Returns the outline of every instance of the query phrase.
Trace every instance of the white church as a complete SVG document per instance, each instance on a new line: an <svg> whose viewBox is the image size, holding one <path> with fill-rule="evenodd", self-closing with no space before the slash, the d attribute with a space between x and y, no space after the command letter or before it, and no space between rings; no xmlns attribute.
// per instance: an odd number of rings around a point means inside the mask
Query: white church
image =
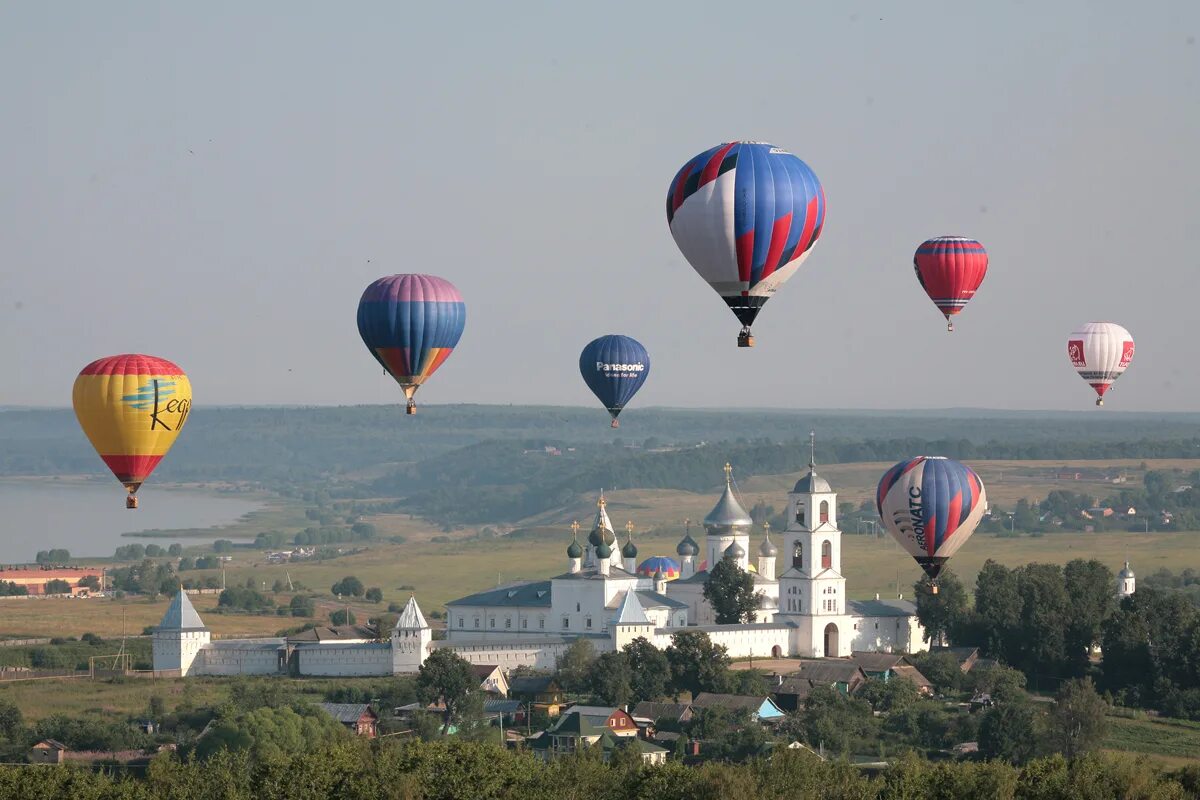
<svg viewBox="0 0 1200 800"><path fill-rule="evenodd" d="M578 523L566 551L567 571L547 580L513 583L448 602L446 639L437 641L413 597L385 641L372 638L306 641L278 639L213 640L183 591L176 597L154 635L154 669L165 674L205 674L385 675L416 671L432 648L449 648L472 663L553 668L558 656L578 637L588 637L600 652L617 649L640 636L665 649L675 631L702 630L733 657L847 657L852 651L915 652L929 648L912 602L902 599L849 600L841 567L841 533L837 526L837 495L810 460L809 471L788 494L787 527L780 535L782 550L764 533L753 564L750 559L753 522L737 498L728 464L724 491L705 520L703 546L686 533L677 548L681 575L671 582L660 572L652 576L637 575L637 549L630 536L620 548L602 496L585 546L578 541ZM727 557L752 574L760 606L752 623L717 625L702 592L711 567Z"/></svg>

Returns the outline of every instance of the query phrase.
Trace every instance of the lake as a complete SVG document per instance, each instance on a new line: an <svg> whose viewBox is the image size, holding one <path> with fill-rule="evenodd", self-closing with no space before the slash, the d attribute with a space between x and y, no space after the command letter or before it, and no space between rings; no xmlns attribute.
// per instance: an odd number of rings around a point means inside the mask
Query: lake
<svg viewBox="0 0 1200 800"><path fill-rule="evenodd" d="M206 528L231 523L265 505L255 500L212 494L199 490L169 489L147 485L138 494L142 507L134 511L125 509L125 490L117 483L45 480L0 481L0 564L32 562L38 550L66 547L75 561L83 557L109 557L119 545L134 543L168 545L176 539L122 537L123 533L154 529ZM186 546L210 542L227 535L215 530L212 538L190 537L177 540Z"/></svg>

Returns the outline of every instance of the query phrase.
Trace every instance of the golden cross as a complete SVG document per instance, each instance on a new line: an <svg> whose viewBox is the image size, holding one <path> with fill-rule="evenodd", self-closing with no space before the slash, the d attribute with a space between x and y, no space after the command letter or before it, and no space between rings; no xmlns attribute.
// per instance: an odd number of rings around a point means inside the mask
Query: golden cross
<svg viewBox="0 0 1200 800"><path fill-rule="evenodd" d="M727 483L731 481L732 469L731 463L727 462L724 466L724 470L727 478Z"/></svg>
<svg viewBox="0 0 1200 800"><path fill-rule="evenodd" d="M581 526L576 519L570 526L573 532L573 538L577 538L578 532Z"/></svg>
<svg viewBox="0 0 1200 800"><path fill-rule="evenodd" d="M625 528L631 538L635 528L633 521L627 521Z"/></svg>
<svg viewBox="0 0 1200 800"><path fill-rule="evenodd" d="M606 501L603 494L603 490L602 490L599 498L597 504L599 508L604 508L606 505Z"/></svg>
<svg viewBox="0 0 1200 800"><path fill-rule="evenodd" d="M769 520L764 520L763 527L766 534L769 538L770 526Z"/></svg>
<svg viewBox="0 0 1200 800"><path fill-rule="evenodd" d="M685 534L690 536L690 526L691 522L690 518L685 518Z"/></svg>

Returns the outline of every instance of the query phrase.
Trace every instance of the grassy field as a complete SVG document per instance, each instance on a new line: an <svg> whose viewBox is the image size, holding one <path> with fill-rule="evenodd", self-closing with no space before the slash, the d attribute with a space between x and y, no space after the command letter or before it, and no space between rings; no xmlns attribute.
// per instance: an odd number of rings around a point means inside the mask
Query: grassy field
<svg viewBox="0 0 1200 800"><path fill-rule="evenodd" d="M130 678L115 681L104 679L92 680L86 679L56 679L0 683L0 701L8 700L19 706L27 723L55 714L79 715L91 713L109 715L135 715L145 712L151 695L161 696L169 713L181 705L197 707L212 707L220 704L228 695L235 680L226 678ZM327 690L334 688L379 685L381 678L297 679L278 677L269 680L284 684L302 700L320 701Z"/></svg>
<svg viewBox="0 0 1200 800"><path fill-rule="evenodd" d="M1200 723L1181 720L1162 720L1153 718L1139 719L1108 717L1109 731L1102 744L1105 750L1132 752L1147 756L1170 766L1200 763Z"/></svg>
<svg viewBox="0 0 1200 800"><path fill-rule="evenodd" d="M269 586L289 576L315 592L328 596L332 584L348 575L358 576L367 587L380 586L385 597L382 605L355 602L351 607L360 618L383 611L389 601L403 602L413 590L426 612L438 610L450 599L514 580L547 578L565 571L569 533L547 528L528 537L375 545L365 552L330 561L310 564L265 565L258 554L236 553L225 571L228 585L243 585L248 578ZM988 557L1012 566L1031 562L1064 563L1075 558L1098 558L1116 571L1128 556L1144 575L1164 565L1176 571L1186 567L1200 568L1200 534L1062 533L1038 537L1000 538L989 535L977 535L955 556L954 569L969 586ZM89 631L108 637L120 635L124 611L126 631L136 634L159 621L169 602L165 597L153 602L143 599L60 599L30 600L0 599L0 635L78 636ZM920 574L915 564L888 538L849 534L843 538L843 566L851 598L867 599L876 593L893 597L898 591L908 595ZM208 625L218 634L268 634L303 621L278 616L215 615L216 595L195 596L194 603ZM673 554L679 535L676 530L637 537L641 557L657 554ZM275 599L282 605L291 596L285 593Z"/></svg>

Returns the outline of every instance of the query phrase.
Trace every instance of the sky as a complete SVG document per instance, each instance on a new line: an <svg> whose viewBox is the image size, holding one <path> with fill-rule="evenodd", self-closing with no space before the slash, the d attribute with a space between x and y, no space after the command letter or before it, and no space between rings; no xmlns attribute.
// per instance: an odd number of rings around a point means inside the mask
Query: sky
<svg viewBox="0 0 1200 800"><path fill-rule="evenodd" d="M428 271L456 283L468 305L467 329L453 355L417 396L420 403L596 404L578 374L578 351L595 336L620 332L641 340L652 354L652 374L632 405L712 407L1098 409L1064 354L1067 335L1085 320L1120 321L1137 339L1136 360L1108 397L1107 410L1200 410L1196 327L1200 238L1200 5L1194 2L806 3L764 1L741 7L714 3L395 3L391 2L7 3L0 13L0 405L67 406L77 370L104 354L144 352L172 359L191 376L196 405L398 403L401 392L379 369L358 337L354 313L363 288L383 274ZM717 143L737 139L767 140L804 158L824 185L828 208L824 231L806 263L757 318L755 349L736 349L737 320L679 254L664 218L666 187L685 160ZM951 333L912 275L912 252L924 238L947 234L977 237L991 254L988 278Z"/></svg>

